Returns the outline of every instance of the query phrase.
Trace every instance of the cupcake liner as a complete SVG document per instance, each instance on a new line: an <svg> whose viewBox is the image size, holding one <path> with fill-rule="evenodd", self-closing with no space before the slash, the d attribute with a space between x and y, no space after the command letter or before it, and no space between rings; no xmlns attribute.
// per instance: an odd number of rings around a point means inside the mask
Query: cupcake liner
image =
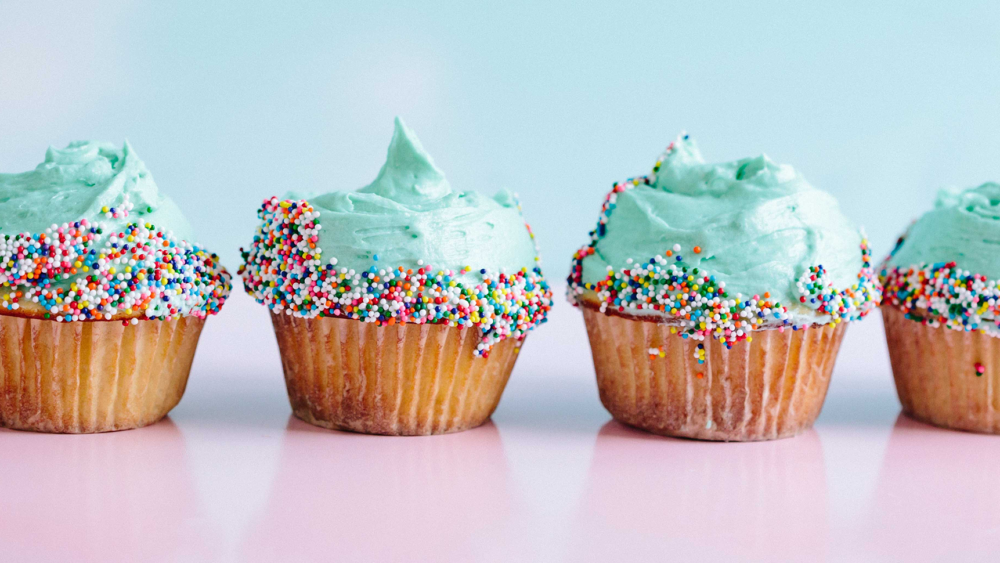
<svg viewBox="0 0 1000 563"><path fill-rule="evenodd" d="M17 429L61 433L93 433L136 428L159 421L178 403L184 391L204 320L193 317L183 317L171 321L145 320L127 326L115 321L60 322L0 314L0 426Z"/></svg>
<svg viewBox="0 0 1000 563"><path fill-rule="evenodd" d="M916 419L933 425L954 429L987 433L1000 433L1000 339L975 331L968 332L942 327L932 327L906 318L904 313L891 305L881 307L894 379L904 413ZM976 364L981 365L984 371L980 376Z"/></svg>
<svg viewBox="0 0 1000 563"><path fill-rule="evenodd" d="M290 401L295 415L306 422L328 428L375 434L396 435L427 435L460 431L481 425L490 417L498 404L523 342L506 338L494 345L488 358L474 356L474 351L480 341L479 330L428 324L401 324L381 326L356 320L325 317L306 318L271 314L278 343Z"/></svg>
<svg viewBox="0 0 1000 563"><path fill-rule="evenodd" d="M846 329L846 323L813 327L803 330L754 330L752 342L740 341L728 350L716 340L695 341L671 334L669 324L608 314L582 306L592 350L601 401L614 418L629 425L657 434L719 441L748 441L774 439L796 435L812 425L822 408L839 347ZM700 365L695 355L698 344L704 344L705 362ZM650 348L658 348L664 355L651 357Z"/></svg>

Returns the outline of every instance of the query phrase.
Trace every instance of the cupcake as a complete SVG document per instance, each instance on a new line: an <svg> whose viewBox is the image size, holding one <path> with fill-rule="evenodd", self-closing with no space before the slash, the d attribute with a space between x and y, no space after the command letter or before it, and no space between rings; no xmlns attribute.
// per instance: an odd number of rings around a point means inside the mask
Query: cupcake
<svg viewBox="0 0 1000 563"><path fill-rule="evenodd" d="M290 194L265 200L257 215L262 219L240 269L246 291L269 308L278 343L293 414L307 422L329 428L388 435L421 435L459 431L483 424L495 410L528 331L546 319L552 294L541 273L536 246L514 195L504 190L492 198L473 192L455 192L412 132L397 118L386 161L374 182L354 192L332 191L315 195Z"/></svg>
<svg viewBox="0 0 1000 563"><path fill-rule="evenodd" d="M206 317L219 311L231 288L230 277L215 256L194 243L193 230L175 203L160 193L149 171L127 142L121 147L106 143L76 142L61 150L49 148L42 163L30 172L0 176L0 426L45 432L84 433L129 429L151 424L163 418L179 401L184 391L200 333Z"/></svg>
<svg viewBox="0 0 1000 563"><path fill-rule="evenodd" d="M666 149L650 175L615 184L605 201L589 243L576 253L568 281L569 300L583 309L602 403L618 421L658 434L724 441L765 440L795 435L813 424L820 411L847 321L863 318L878 302L881 295L864 235L840 212L835 198L809 184L797 171L763 156L718 164L706 164L693 141L683 134Z"/></svg>
<svg viewBox="0 0 1000 563"><path fill-rule="evenodd" d="M916 419L943 427L979 432L1000 433L1000 312L1000 245L1000 184L987 183L967 190L945 189L939 193L934 209L921 216L899 240L880 272L885 288L882 310L893 373L899 398L905 413Z"/></svg>

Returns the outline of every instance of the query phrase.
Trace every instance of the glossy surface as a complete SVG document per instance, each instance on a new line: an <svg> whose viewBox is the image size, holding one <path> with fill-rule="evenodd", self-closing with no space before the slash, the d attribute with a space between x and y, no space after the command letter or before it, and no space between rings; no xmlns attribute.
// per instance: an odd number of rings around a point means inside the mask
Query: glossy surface
<svg viewBox="0 0 1000 563"><path fill-rule="evenodd" d="M265 311L243 294L235 295L224 314L209 320L186 397L168 420L148 428L106 435L58 436L0 430L0 561L616 561L639 560L728 561L989 561L1000 539L999 438L939 430L898 416L878 315L849 329L823 415L815 429L793 439L752 444L716 444L654 437L614 423L599 405L579 312L561 306L548 327L529 340L493 423L465 433L425 438L385 438L326 431L290 418L275 346Z"/></svg>

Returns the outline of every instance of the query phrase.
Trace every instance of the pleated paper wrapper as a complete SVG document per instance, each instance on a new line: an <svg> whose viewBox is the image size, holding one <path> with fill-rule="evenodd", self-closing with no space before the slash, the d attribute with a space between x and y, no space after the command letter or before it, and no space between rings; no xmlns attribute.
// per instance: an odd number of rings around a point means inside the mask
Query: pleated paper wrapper
<svg viewBox="0 0 1000 563"><path fill-rule="evenodd" d="M52 320L0 315L0 426L16 429L60 433L89 433L131 429L151 424L161 419L179 402L184 391L204 321L194 317L184 317L170 321L141 320L135 325L124 326L120 321L57 322Z"/></svg>
<svg viewBox="0 0 1000 563"><path fill-rule="evenodd" d="M656 434L719 441L756 441L794 436L811 426L820 413L846 324L816 326L798 331L769 329L754 331L751 342L740 341L727 350L724 344L710 339L698 341L671 334L669 325L658 322L603 313L590 307L582 306L591 346L601 402L614 418L621 422ZM698 343L704 345L705 361L700 365L695 355ZM653 348L663 352L663 356L649 354Z"/></svg>
<svg viewBox="0 0 1000 563"><path fill-rule="evenodd" d="M942 327L933 327L906 318L903 312L889 304L881 308L896 389L904 412L915 419L941 427L984 433L1000 433L1000 338L974 331L969 332ZM976 370L977 364L983 365L984 371L981 375Z"/></svg>
<svg viewBox="0 0 1000 563"><path fill-rule="evenodd" d="M326 317L306 318L272 314L272 320L280 350L289 398L295 415L306 422L327 428L386 435L423 435L455 432L479 426L488 420L498 404L523 342L509 337L495 344L487 359L473 354L480 341L480 333L477 329L428 324L405 324L382 326L357 320Z"/></svg>

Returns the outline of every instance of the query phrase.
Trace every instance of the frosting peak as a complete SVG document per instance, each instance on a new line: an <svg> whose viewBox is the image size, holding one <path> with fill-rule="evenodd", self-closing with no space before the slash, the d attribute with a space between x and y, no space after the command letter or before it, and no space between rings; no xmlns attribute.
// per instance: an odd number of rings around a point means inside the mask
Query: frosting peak
<svg viewBox="0 0 1000 563"><path fill-rule="evenodd" d="M840 213L835 198L809 184L793 167L776 163L764 155L721 163L706 163L693 140L683 133L670 145L654 166L652 175L617 183L607 196L589 244L576 253L569 280L571 301L598 299L602 307L684 321L694 336L714 335L733 342L747 336L746 322L800 326L857 319L873 307L878 297L866 241L856 227ZM739 318L725 320L728 314L739 314ZM767 304L759 311L752 309L762 302Z"/></svg>
<svg viewBox="0 0 1000 563"><path fill-rule="evenodd" d="M723 196L732 191L736 192L770 190L790 191L796 188L792 184L798 183L805 184L805 180L790 166L776 163L765 155L716 164L707 164L692 138L683 133L666 149L654 168L651 186L656 189L679 194Z"/></svg>
<svg viewBox="0 0 1000 563"><path fill-rule="evenodd" d="M938 263L957 262L957 267L995 280L1000 279L1000 260L996 251L1000 246L1000 184L989 182L976 187L964 189L946 188L939 191L934 209L926 213L911 226L888 259L888 266L905 268L910 266L931 265Z"/></svg>
<svg viewBox="0 0 1000 563"><path fill-rule="evenodd" d="M402 203L412 203L443 198L452 192L451 186L441 170L437 168L429 154L425 151L415 133L405 125L401 118L396 117L393 136L388 149L386 161L375 180L358 191L365 193L372 193Z"/></svg>
<svg viewBox="0 0 1000 563"><path fill-rule="evenodd" d="M487 356L491 345L507 337L520 338L544 320L551 305L551 292L541 273L533 238L514 195L504 190L492 198L470 191L454 191L411 131L397 118L385 165L372 183L355 192L333 191L313 196L288 194L283 201L273 198L264 201L258 215L262 219L241 269L245 290L276 313L308 317L339 317L387 325L407 323L476 327L482 337L475 354Z"/></svg>
<svg viewBox="0 0 1000 563"><path fill-rule="evenodd" d="M681 164L704 164L705 161L695 141L685 132L681 132L677 137L663 152L654 168L654 174L661 168L671 169Z"/></svg>
<svg viewBox="0 0 1000 563"><path fill-rule="evenodd" d="M40 233L52 225L84 219L93 222L100 222L113 229L123 227L138 216L179 237L190 241L194 239L193 229L174 202L160 192L149 171L127 140L120 146L107 142L75 141L63 149L48 148L43 162L31 171L15 174L0 174L0 233ZM133 208L132 216L121 211Z"/></svg>
<svg viewBox="0 0 1000 563"><path fill-rule="evenodd" d="M976 187L968 189L946 188L940 191L935 205L936 209L961 208L983 219L996 221L1000 219L1000 184L988 182Z"/></svg>
<svg viewBox="0 0 1000 563"><path fill-rule="evenodd" d="M460 271L471 265L476 272L481 269L511 272L537 266L537 252L514 195L502 190L492 198L474 191L455 191L410 129L397 117L386 161L373 183L355 191L334 190L318 194L287 193L285 199L291 201L305 200L322 215L320 231L315 242L327 259L336 258L338 265L361 272L378 262L378 267L420 268L421 262L442 269Z"/></svg>

